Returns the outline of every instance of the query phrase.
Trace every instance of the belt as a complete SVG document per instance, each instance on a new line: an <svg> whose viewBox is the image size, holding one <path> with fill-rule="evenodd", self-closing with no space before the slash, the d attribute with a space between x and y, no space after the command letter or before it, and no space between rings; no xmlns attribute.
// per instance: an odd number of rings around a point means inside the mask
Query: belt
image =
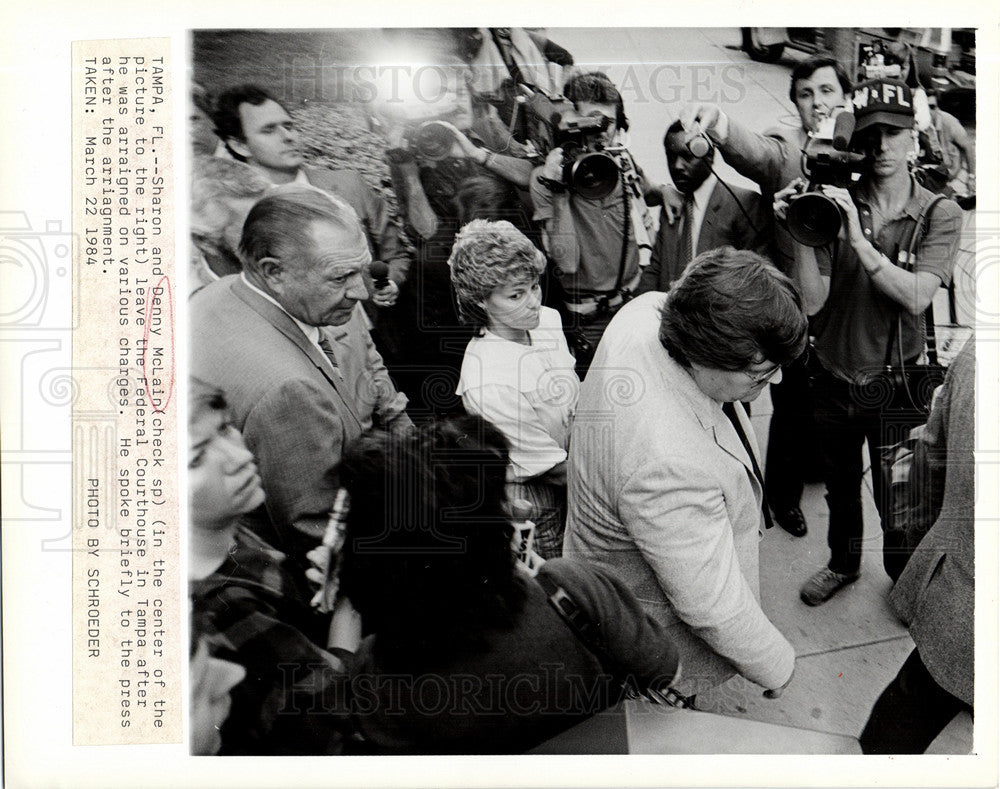
<svg viewBox="0 0 1000 789"><path fill-rule="evenodd" d="M566 309L571 312L581 315L591 315L600 311L604 312L616 309L632 298L633 293L639 282L640 275L637 275L627 286L617 291L612 291L602 294L591 293L571 294L567 293L564 300Z"/></svg>

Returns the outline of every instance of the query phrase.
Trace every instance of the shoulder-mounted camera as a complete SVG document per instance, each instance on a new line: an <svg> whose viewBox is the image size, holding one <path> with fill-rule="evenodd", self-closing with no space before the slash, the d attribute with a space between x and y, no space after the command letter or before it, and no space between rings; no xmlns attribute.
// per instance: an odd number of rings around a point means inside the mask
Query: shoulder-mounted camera
<svg viewBox="0 0 1000 789"><path fill-rule="evenodd" d="M841 211L836 203L817 189L823 184L849 189L858 181L867 161L867 156L849 149L855 125L854 115L844 110L836 115L826 119L816 132L811 132L802 152L802 171L808 181L805 191L790 198L787 213L787 223L790 234L798 242L807 246L816 247L828 244L839 234L842 223Z"/></svg>
<svg viewBox="0 0 1000 789"><path fill-rule="evenodd" d="M552 185L590 199L602 199L614 190L620 179L620 166L614 155L620 149L604 145L603 139L612 119L579 116L571 102L563 97L551 98L540 91L529 91L530 95L525 98L532 141L543 154L558 146L563 152L561 178Z"/></svg>

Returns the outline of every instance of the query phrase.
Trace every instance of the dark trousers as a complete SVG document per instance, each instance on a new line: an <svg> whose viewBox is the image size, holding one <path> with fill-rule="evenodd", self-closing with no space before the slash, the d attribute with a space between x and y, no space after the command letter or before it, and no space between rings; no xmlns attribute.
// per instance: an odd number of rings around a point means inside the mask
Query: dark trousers
<svg viewBox="0 0 1000 789"><path fill-rule="evenodd" d="M956 714L964 710L972 712L972 708L940 687L934 680L920 658L918 650L914 649L895 678L885 689L875 704L860 739L862 750L865 754L922 754Z"/></svg>
<svg viewBox="0 0 1000 789"><path fill-rule="evenodd" d="M770 386L773 411L770 423L765 468L765 484L767 499L772 510L778 514L799 506L804 486L805 475L814 454L815 434L812 398L805 355L783 369L781 382Z"/></svg>
<svg viewBox="0 0 1000 789"><path fill-rule="evenodd" d="M828 544L831 552L829 567L834 572L851 575L859 572L862 554L863 528L861 489L864 469L861 450L864 442L868 441L874 500L881 518L889 505L887 482L883 477L881 462L882 450L904 439L911 428L924 421L924 416L912 410L892 410L885 406L888 393L878 387L864 388L842 381L817 365L813 365L811 381L815 406L815 415L829 514Z"/></svg>

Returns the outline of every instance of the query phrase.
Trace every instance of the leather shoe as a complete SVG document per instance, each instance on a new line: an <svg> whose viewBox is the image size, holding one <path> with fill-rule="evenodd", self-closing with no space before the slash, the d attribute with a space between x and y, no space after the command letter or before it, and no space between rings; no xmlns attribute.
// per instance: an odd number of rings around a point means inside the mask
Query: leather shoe
<svg viewBox="0 0 1000 789"><path fill-rule="evenodd" d="M850 574L843 574L835 572L827 568L823 568L810 577L800 590L800 597L805 604L815 606L822 604L836 594L839 590L855 581L860 577L860 573Z"/></svg>
<svg viewBox="0 0 1000 789"><path fill-rule="evenodd" d="M800 508L796 506L775 514L774 518L782 529L795 537L804 537L807 533L807 525L803 514Z"/></svg>

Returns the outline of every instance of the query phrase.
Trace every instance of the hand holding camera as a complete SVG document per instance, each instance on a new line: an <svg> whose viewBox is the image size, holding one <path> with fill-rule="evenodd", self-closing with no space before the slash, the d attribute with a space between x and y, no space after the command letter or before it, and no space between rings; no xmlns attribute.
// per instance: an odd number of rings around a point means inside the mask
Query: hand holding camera
<svg viewBox="0 0 1000 789"><path fill-rule="evenodd" d="M556 147L551 149L546 157L542 172L542 177L550 181L560 182L562 178L562 174L564 154L562 147Z"/></svg>
<svg viewBox="0 0 1000 789"><path fill-rule="evenodd" d="M383 126L388 142L386 156L392 162L399 165L414 163L418 161L435 162L448 158L471 158L479 162L485 154L485 150L476 146L470 139L451 123L443 120L427 120L417 124L398 124Z"/></svg>
<svg viewBox="0 0 1000 789"><path fill-rule="evenodd" d="M774 194L772 208L774 216L780 223L786 224L787 220L787 212L791 200L804 192L807 186L806 182L801 178L796 178L782 189Z"/></svg>
<svg viewBox="0 0 1000 789"><path fill-rule="evenodd" d="M684 107L679 115L679 119L683 127L691 133L688 143L690 148L691 140L701 135L706 136L707 140L719 144L724 144L728 138L729 122L728 117L722 112L718 106L711 104L689 104ZM702 154L692 150L692 154L700 158L708 153L707 147Z"/></svg>
<svg viewBox="0 0 1000 789"><path fill-rule="evenodd" d="M789 232L798 243L812 247L824 246L838 236L841 230L844 216L857 220L856 213L847 188L857 182L868 161L865 155L849 149L855 127L855 118L850 112L842 111L825 120L818 131L810 134L802 153L802 172L810 181L803 193L789 196L784 214ZM849 211L845 212L844 199L849 202ZM827 194L827 187L835 189L831 196Z"/></svg>
<svg viewBox="0 0 1000 789"><path fill-rule="evenodd" d="M842 219L846 219L847 239L853 246L865 240L857 210L850 193L846 188L823 184L820 188L821 193L833 201L840 210Z"/></svg>
<svg viewBox="0 0 1000 789"><path fill-rule="evenodd" d="M441 120L427 122L421 125L425 149L428 143L432 153L436 153L445 148L449 140L446 133L451 135L450 144L446 156L452 158L469 158L481 164L489 152L485 149L477 146L460 130L450 122Z"/></svg>

